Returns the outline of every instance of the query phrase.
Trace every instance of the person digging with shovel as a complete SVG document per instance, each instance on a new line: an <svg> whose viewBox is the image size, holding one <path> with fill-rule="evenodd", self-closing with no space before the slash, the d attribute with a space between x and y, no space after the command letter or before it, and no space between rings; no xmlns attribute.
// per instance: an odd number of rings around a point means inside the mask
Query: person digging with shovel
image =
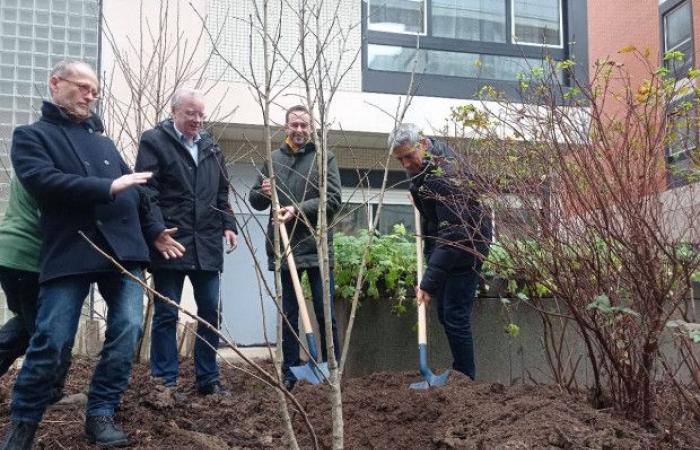
<svg viewBox="0 0 700 450"><path fill-rule="evenodd" d="M315 314L320 327L322 359L327 360L326 340L324 330L325 317L323 309L323 282L330 282L330 295L333 299L334 281L332 269L328 280L323 280L319 267L319 257L312 227L316 225L319 202L318 177L315 145L311 139L311 117L307 108L301 105L288 108L285 118L286 139L281 148L272 152L272 161L280 207L276 212L278 220L286 226L298 277L306 272L309 280ZM283 311L287 320L284 325L282 338L283 354L282 374L284 387L291 391L297 380L291 369L300 365L298 336L299 308L293 278L284 258L281 276ZM340 176L334 155L329 151L327 177L327 212L329 224L341 205L341 191ZM271 207L272 189L269 177L269 162L262 167L256 183L252 188L249 197L251 206L257 210L264 210ZM269 270L274 270L275 258L273 249L274 235L274 214L271 210L268 226L266 247ZM335 359L341 359L334 308L331 301L331 319ZM333 268L333 233L328 230L330 267Z"/></svg>
<svg viewBox="0 0 700 450"><path fill-rule="evenodd" d="M458 166L454 150L444 143L424 136L416 125L405 123L393 130L387 141L394 157L411 177L410 192L415 206L419 212L424 244L424 253L427 266L416 292L418 302L427 303L434 299L437 304L438 317L445 330L453 358L453 369L475 379L474 348L470 321L473 302L479 282L482 263L488 253L492 232L492 225L479 200L472 183L463 183L470 178L463 164Z"/></svg>

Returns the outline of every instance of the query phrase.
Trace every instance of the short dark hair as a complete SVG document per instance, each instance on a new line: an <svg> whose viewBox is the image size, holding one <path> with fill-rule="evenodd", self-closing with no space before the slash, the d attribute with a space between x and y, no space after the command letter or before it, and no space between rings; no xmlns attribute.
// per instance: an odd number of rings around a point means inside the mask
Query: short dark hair
<svg viewBox="0 0 700 450"><path fill-rule="evenodd" d="M296 105L287 109L285 117L285 124L289 123L289 118L291 113L296 112L302 112L308 114L310 117L310 113L307 107L303 105Z"/></svg>

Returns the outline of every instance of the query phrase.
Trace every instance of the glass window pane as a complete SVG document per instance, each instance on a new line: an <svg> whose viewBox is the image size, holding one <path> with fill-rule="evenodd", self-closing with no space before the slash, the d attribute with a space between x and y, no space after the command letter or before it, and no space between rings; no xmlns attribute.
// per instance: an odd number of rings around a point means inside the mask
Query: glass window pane
<svg viewBox="0 0 700 450"><path fill-rule="evenodd" d="M690 2L685 2L664 16L665 27L665 51L670 51L675 49L691 39L691 21Z"/></svg>
<svg viewBox="0 0 700 450"><path fill-rule="evenodd" d="M431 13L432 19L432 32L433 36L490 42L505 42L506 36L506 10L504 1L484 0L433 0Z"/></svg>
<svg viewBox="0 0 700 450"><path fill-rule="evenodd" d="M80 58L82 54L81 53L81 46L79 45L68 45L68 54L72 57L76 58Z"/></svg>
<svg viewBox="0 0 700 450"><path fill-rule="evenodd" d="M49 27L45 26L36 26L35 29L35 35L37 38L48 39L49 37Z"/></svg>
<svg viewBox="0 0 700 450"><path fill-rule="evenodd" d="M50 16L47 12L43 12L37 11L35 14L35 20L37 24L45 25L49 24L49 20Z"/></svg>
<svg viewBox="0 0 700 450"><path fill-rule="evenodd" d="M33 23L33 12L30 10L20 10L19 13L19 20L20 22L29 23L29 24Z"/></svg>
<svg viewBox="0 0 700 450"><path fill-rule="evenodd" d="M30 9L34 8L34 0L20 0L20 5L21 7Z"/></svg>
<svg viewBox="0 0 700 450"><path fill-rule="evenodd" d="M58 42L52 41L51 44L51 53L56 54L64 54L65 52L65 44L62 42Z"/></svg>
<svg viewBox="0 0 700 450"><path fill-rule="evenodd" d="M16 33L17 27L14 23L4 22L2 25L2 34L6 36L14 36Z"/></svg>
<svg viewBox="0 0 700 450"><path fill-rule="evenodd" d="M15 68L13 67L4 66L0 66L0 78L9 80L13 80L15 77Z"/></svg>
<svg viewBox="0 0 700 450"><path fill-rule="evenodd" d="M18 47L17 47L19 51L27 52L31 52L32 50L33 45L32 40L26 39L18 39Z"/></svg>
<svg viewBox="0 0 700 450"><path fill-rule="evenodd" d="M545 67L545 77L547 73L547 68L541 60L507 56L489 55L431 50L420 50L418 56L415 58L416 50L412 48L369 44L368 49L368 69L401 72L410 72L415 66L415 72L420 73L470 78L501 80L517 80L520 73L530 73L534 67ZM561 82L563 75L560 71L557 76Z"/></svg>
<svg viewBox="0 0 700 450"><path fill-rule="evenodd" d="M65 1L67 0L53 0L52 3L52 10L55 11L61 11L61 12L65 11L67 2Z"/></svg>
<svg viewBox="0 0 700 450"><path fill-rule="evenodd" d="M72 42L81 42L81 31L79 30L69 30L68 33L68 40Z"/></svg>
<svg viewBox="0 0 700 450"><path fill-rule="evenodd" d="M0 95L0 108L12 110L10 109L13 109L13 96L7 95Z"/></svg>
<svg viewBox="0 0 700 450"><path fill-rule="evenodd" d="M401 33L410 33L425 34L425 25L424 21L426 5L426 0L369 0L369 29L371 30Z"/></svg>
<svg viewBox="0 0 700 450"><path fill-rule="evenodd" d="M382 206L378 227L378 231L382 234L388 234L393 231L394 225L403 224L408 231L412 233L414 232L414 215L412 205L388 205L386 204Z"/></svg>
<svg viewBox="0 0 700 450"><path fill-rule="evenodd" d="M15 42L16 42L15 38L2 38L1 42L2 48L2 49L7 50L14 50L15 48Z"/></svg>
<svg viewBox="0 0 700 450"><path fill-rule="evenodd" d="M31 105L31 101L29 97L23 96L20 96L16 97L16 108L20 110L28 111L32 111Z"/></svg>
<svg viewBox="0 0 700 450"><path fill-rule="evenodd" d="M28 25L19 25L18 28L18 35L24 37L32 37L32 26Z"/></svg>
<svg viewBox="0 0 700 450"><path fill-rule="evenodd" d="M48 59L48 57L43 55L35 55L34 58L34 65L37 67L43 67L45 68L49 66Z"/></svg>
<svg viewBox="0 0 700 450"><path fill-rule="evenodd" d="M58 28L54 27L51 29L51 33L52 39L57 40L65 40L65 29L63 28Z"/></svg>
<svg viewBox="0 0 700 450"><path fill-rule="evenodd" d="M346 203L342 205L340 212L335 217L336 222L334 227L334 231L343 233L347 235L356 235L361 230L368 230L368 210L366 204L350 203Z"/></svg>
<svg viewBox="0 0 700 450"><path fill-rule="evenodd" d="M12 94L14 93L14 89L13 84L11 81L0 81L0 93L7 94Z"/></svg>
<svg viewBox="0 0 700 450"><path fill-rule="evenodd" d="M18 65L23 66L31 66L32 64L32 58L31 54L21 53L17 55L17 61Z"/></svg>
<svg viewBox="0 0 700 450"><path fill-rule="evenodd" d="M51 16L51 21L52 25L57 26L65 26L66 16L65 14L57 13L52 13Z"/></svg>
<svg viewBox="0 0 700 450"><path fill-rule="evenodd" d="M80 16L69 16L68 19L68 25L74 28L80 28L82 25L82 17Z"/></svg>
<svg viewBox="0 0 700 450"><path fill-rule="evenodd" d="M34 47L36 52L43 53L48 53L48 41L35 40L34 43Z"/></svg>
<svg viewBox="0 0 700 450"><path fill-rule="evenodd" d="M15 90L17 94L22 95L30 95L32 91L31 86L31 84L27 82L17 82L15 85Z"/></svg>
<svg viewBox="0 0 700 450"><path fill-rule="evenodd" d="M513 8L514 32L513 41L516 43L525 43L541 45L562 46L560 19L561 8L560 0L513 0Z"/></svg>
<svg viewBox="0 0 700 450"><path fill-rule="evenodd" d="M0 110L0 123L11 124L13 123L13 116L11 111L4 111Z"/></svg>
<svg viewBox="0 0 700 450"><path fill-rule="evenodd" d="M17 19L17 10L12 8L4 8L2 12L2 15L5 20L12 21L16 21Z"/></svg>
<svg viewBox="0 0 700 450"><path fill-rule="evenodd" d="M0 52L0 63L4 64L13 65L15 64L15 53L13 52Z"/></svg>

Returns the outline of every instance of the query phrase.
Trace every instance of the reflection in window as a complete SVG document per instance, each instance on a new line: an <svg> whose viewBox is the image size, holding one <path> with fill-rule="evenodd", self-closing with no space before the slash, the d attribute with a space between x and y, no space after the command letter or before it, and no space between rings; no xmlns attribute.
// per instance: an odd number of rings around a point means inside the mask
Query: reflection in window
<svg viewBox="0 0 700 450"><path fill-rule="evenodd" d="M668 127L666 137L669 157L673 158L693 150L698 146L698 130L696 109L693 107L684 107L684 105L691 104L688 100L678 103L668 119Z"/></svg>
<svg viewBox="0 0 700 450"><path fill-rule="evenodd" d="M516 80L519 74L529 72L536 67L542 67L542 60L508 56L490 55L432 50L418 50L418 57L414 48L369 44L368 49L368 69L402 72L409 72L415 67L415 73L499 80ZM557 74L560 79L561 74Z"/></svg>
<svg viewBox="0 0 700 450"><path fill-rule="evenodd" d="M506 23L505 2L489 0L433 0L431 9L433 36L489 42L506 42Z"/></svg>
<svg viewBox="0 0 700 450"><path fill-rule="evenodd" d="M520 43L561 47L562 45L561 14L560 0L513 0L513 39L515 43Z"/></svg>
<svg viewBox="0 0 700 450"><path fill-rule="evenodd" d="M388 234L393 231L394 225L403 224L406 229L409 233L413 233L415 228L414 223L414 218L413 207L410 205L396 205L384 204L381 209L378 227L379 234ZM376 204L374 208L376 213Z"/></svg>
<svg viewBox="0 0 700 450"><path fill-rule="evenodd" d="M369 0L369 30L399 33L425 34L425 21L424 21L426 6L425 7L426 0Z"/></svg>
<svg viewBox="0 0 700 450"><path fill-rule="evenodd" d="M334 230L336 232L341 232L347 235L356 235L359 231L368 229L368 210L366 204L352 203L344 203L340 211L336 214Z"/></svg>

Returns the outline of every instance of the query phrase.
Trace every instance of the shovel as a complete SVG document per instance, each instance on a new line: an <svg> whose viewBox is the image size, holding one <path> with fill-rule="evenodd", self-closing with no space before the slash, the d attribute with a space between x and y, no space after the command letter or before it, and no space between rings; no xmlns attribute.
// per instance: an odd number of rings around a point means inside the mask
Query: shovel
<svg viewBox="0 0 700 450"><path fill-rule="evenodd" d="M445 385L450 371L446 371L440 375L435 375L428 366L428 353L426 325L426 305L422 302L418 302L418 340L419 362L419 370L424 381L413 383L410 386L411 389L419 389L424 390L432 387ZM416 231L417 269L417 280L416 284L419 285L423 274L423 243L421 235L420 218L418 210L414 207L415 227Z"/></svg>
<svg viewBox="0 0 700 450"><path fill-rule="evenodd" d="M302 320L303 330L305 334L309 352L311 359L307 364L290 368L297 380L305 380L312 384L318 384L329 378L329 372L327 363L317 363L317 340L312 328L302 288L291 249L285 224L281 223L279 225L280 235L287 259L287 264L295 291L299 309L299 314Z"/></svg>

